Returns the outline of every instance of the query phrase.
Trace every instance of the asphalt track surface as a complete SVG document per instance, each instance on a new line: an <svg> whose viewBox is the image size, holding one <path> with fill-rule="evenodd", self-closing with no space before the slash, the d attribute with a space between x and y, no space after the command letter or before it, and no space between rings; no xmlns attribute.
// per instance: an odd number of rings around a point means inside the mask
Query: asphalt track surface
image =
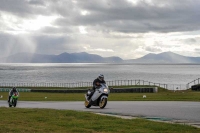
<svg viewBox="0 0 200 133"><path fill-rule="evenodd" d="M72 110L83 111L100 113L111 114L115 114L119 115L136 117L151 118L157 118L169 120L176 120L185 121L189 122L200 123L200 102L185 102L179 101L181 102L169 101L108 101L107 105L104 109L100 109L99 107L92 106L91 108L87 109L84 105L84 101L72 102L55 102L47 101L43 102L27 101L18 101L17 108L42 108L57 109ZM0 100L0 107L8 107L8 103L4 100Z"/></svg>

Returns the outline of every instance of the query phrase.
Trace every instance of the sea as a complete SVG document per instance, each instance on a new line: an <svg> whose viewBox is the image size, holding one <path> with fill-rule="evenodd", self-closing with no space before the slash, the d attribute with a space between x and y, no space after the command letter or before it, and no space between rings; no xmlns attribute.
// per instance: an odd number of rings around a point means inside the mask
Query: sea
<svg viewBox="0 0 200 133"><path fill-rule="evenodd" d="M188 83L196 79L200 78L200 64L117 64L95 63L4 63L0 64L0 84L3 83L67 83L88 82L92 82L96 78L97 78L99 74L103 74L106 81L127 80L142 80L157 83L173 85L173 90L175 86L183 85L184 86Z"/></svg>

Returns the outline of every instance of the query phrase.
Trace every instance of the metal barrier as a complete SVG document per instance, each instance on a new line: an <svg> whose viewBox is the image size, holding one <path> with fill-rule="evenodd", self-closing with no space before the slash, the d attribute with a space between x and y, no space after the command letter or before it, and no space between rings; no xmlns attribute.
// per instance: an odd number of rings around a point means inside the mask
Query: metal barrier
<svg viewBox="0 0 200 133"><path fill-rule="evenodd" d="M57 87L68 88L85 87L90 87L94 86L92 84L94 83L90 82L80 82L76 83L0 83L0 87L15 87L13 86L18 87ZM116 80L114 81L106 81L106 83L110 86L126 86L139 85L137 86L141 85L156 86L157 86L165 88L167 88L167 84L154 83L152 82L141 80Z"/></svg>
<svg viewBox="0 0 200 133"><path fill-rule="evenodd" d="M196 79L188 83L187 83L186 87L187 85L187 89L191 88L192 85L200 84L200 78L199 78L197 79Z"/></svg>
<svg viewBox="0 0 200 133"><path fill-rule="evenodd" d="M178 90L186 90L187 89L187 85L183 84L167 84L167 85L166 89L171 90L175 90L173 91Z"/></svg>
<svg viewBox="0 0 200 133"><path fill-rule="evenodd" d="M200 84L200 78L199 78L195 80L190 82L187 84L164 84L151 82L143 80L121 80L107 81L105 82L109 85L107 86L128 86L139 85L137 86L143 85L154 86L158 86L166 89L173 90L183 90L191 88L191 86L196 84ZM55 87L68 88L85 87L92 87L93 82L80 82L76 83L0 83L0 87L14 87L12 86L19 87L23 87L21 88L28 87Z"/></svg>

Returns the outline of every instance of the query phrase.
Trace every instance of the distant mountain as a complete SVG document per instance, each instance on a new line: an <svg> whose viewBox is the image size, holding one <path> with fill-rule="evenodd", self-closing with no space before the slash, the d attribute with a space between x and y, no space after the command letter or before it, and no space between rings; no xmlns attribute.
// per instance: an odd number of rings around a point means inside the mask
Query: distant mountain
<svg viewBox="0 0 200 133"><path fill-rule="evenodd" d="M200 57L190 57L184 56L171 52L162 52L164 53L157 54L153 54L151 53L144 56L140 58L136 59L127 60L124 62L131 63L200 63Z"/></svg>
<svg viewBox="0 0 200 133"><path fill-rule="evenodd" d="M105 58L98 55L93 54L89 54L85 52L77 53L66 53L66 52L59 55L46 55L42 54L24 53L20 53L12 55L6 58L1 59L0 63L1 62L6 63L120 63L124 61L121 58L117 57L105 57Z"/></svg>
<svg viewBox="0 0 200 133"><path fill-rule="evenodd" d="M124 60L119 57L102 57L98 55L94 54L89 54L85 52L77 53L66 53L66 52L59 55L49 55L41 54L25 53L21 53L15 54L5 58L1 58L0 61L2 63L163 63L200 63L200 57L188 57L177 54L170 52L165 52L158 54L153 54L151 53L144 56L140 58L136 59Z"/></svg>

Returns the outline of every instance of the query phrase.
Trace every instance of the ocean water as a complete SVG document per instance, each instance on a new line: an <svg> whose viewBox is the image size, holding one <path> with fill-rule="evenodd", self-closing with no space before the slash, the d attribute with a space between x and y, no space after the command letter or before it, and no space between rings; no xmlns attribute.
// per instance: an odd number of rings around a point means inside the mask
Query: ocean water
<svg viewBox="0 0 200 133"><path fill-rule="evenodd" d="M143 80L157 83L168 84L179 84L186 85L187 83L199 78L200 78L200 65L196 64L189 64L191 65L185 64L144 64L109 64L75 63L52 64L48 63L28 63L24 64L20 63L18 64L0 64L0 83L66 83L87 82L91 82L100 74L104 74L106 81L125 80Z"/></svg>

